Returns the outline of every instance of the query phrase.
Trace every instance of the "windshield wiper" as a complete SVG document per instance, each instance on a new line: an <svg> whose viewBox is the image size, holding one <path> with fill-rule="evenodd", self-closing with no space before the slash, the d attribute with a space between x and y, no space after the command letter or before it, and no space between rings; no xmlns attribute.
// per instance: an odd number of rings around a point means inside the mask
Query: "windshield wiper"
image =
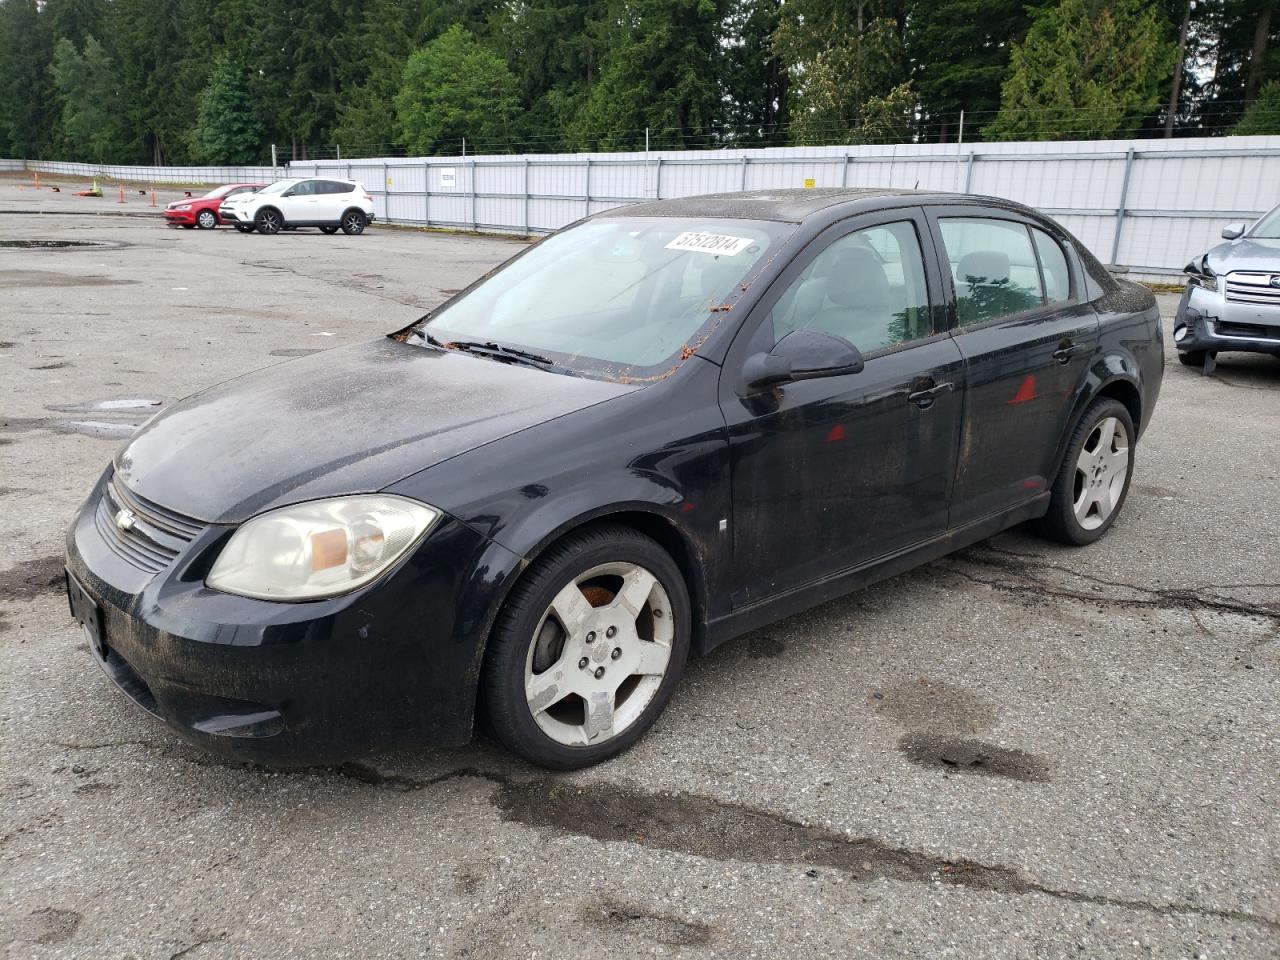
<svg viewBox="0 0 1280 960"><path fill-rule="evenodd" d="M421 329L414 332L432 345L446 349L454 349L465 352L544 368L554 366L554 361L539 354L510 347L491 341L454 340L443 342L426 331Z"/></svg>

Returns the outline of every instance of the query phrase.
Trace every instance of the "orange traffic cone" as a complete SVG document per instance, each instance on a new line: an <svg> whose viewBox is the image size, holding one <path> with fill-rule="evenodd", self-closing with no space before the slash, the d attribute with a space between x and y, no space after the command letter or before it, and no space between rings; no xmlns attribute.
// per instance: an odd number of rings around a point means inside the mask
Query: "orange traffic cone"
<svg viewBox="0 0 1280 960"><path fill-rule="evenodd" d="M119 198L118 203L125 204L124 190L123 185L120 185L119 190Z"/></svg>

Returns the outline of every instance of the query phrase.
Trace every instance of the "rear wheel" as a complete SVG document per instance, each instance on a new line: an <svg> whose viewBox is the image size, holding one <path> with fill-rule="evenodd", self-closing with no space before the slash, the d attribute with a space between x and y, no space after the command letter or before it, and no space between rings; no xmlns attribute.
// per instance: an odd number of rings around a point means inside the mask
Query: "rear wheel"
<svg viewBox="0 0 1280 960"><path fill-rule="evenodd" d="M211 210L201 210L197 217L197 224L200 229L208 230L213 229L217 226L218 222L217 215Z"/></svg>
<svg viewBox="0 0 1280 960"><path fill-rule="evenodd" d="M1128 409L1115 399L1103 398L1094 402L1087 410L1072 435L1061 467L1052 487L1050 508L1040 523L1040 530L1053 539L1072 545L1086 545L1099 539L1115 520L1127 496L1133 467L1135 431Z"/></svg>
<svg viewBox="0 0 1280 960"><path fill-rule="evenodd" d="M343 214L340 225L343 232L348 235L358 235L363 232L368 222L366 215L361 210L350 210Z"/></svg>
<svg viewBox="0 0 1280 960"><path fill-rule="evenodd" d="M574 534L552 547L530 567L507 600L490 640L481 684L486 712L494 734L514 753L534 763L554 769L574 769L602 761L636 743L661 713L681 676L689 647L691 613L687 590L679 568L662 547L646 536L621 525L605 524Z"/></svg>
<svg viewBox="0 0 1280 960"><path fill-rule="evenodd" d="M320 226L320 230L325 234L330 235L336 234L339 228L338 226L330 225Z"/></svg>
<svg viewBox="0 0 1280 960"><path fill-rule="evenodd" d="M258 213L255 219L255 227L260 234L269 235L277 234L283 228L283 221L281 215L273 209L267 209Z"/></svg>

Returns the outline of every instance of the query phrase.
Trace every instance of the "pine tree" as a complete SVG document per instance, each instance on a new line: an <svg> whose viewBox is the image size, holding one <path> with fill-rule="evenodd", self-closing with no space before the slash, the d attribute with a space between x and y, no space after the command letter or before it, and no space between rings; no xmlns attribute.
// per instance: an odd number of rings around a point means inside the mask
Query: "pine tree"
<svg viewBox="0 0 1280 960"><path fill-rule="evenodd" d="M1142 119L1160 105L1176 54L1169 21L1144 0L1059 0L1059 4L1036 12L1024 43L1013 45L1010 74L1003 84L1000 112L986 133L992 139L1098 139L1132 136Z"/></svg>
<svg viewBox="0 0 1280 960"><path fill-rule="evenodd" d="M597 81L590 86L579 115L570 122L570 141L582 149L634 149L644 144L644 128L650 128L651 145L675 149L713 144L722 119L722 103L717 71L721 56L719 38L728 0L618 0L609 7L607 18L585 32L588 39L603 38L605 58Z"/></svg>
<svg viewBox="0 0 1280 960"><path fill-rule="evenodd" d="M908 9L908 29L905 34L906 53L913 66L913 84L919 95L922 114L921 131L923 138L945 141L957 135L956 126L961 109L966 113L966 139L977 135L994 119L1000 104L1001 86L1007 76L1011 44L1023 40L1030 25L1030 12L1046 0L1029 3L1024 0L913 0Z"/></svg>
<svg viewBox="0 0 1280 960"><path fill-rule="evenodd" d="M65 157L101 163L113 158L119 147L117 117L116 67L102 46L92 35L88 35L82 51L77 51L72 41L64 37L57 41L51 69L60 109L58 144Z"/></svg>
<svg viewBox="0 0 1280 960"><path fill-rule="evenodd" d="M203 163L231 165L252 164L262 159L262 125L256 114L256 106L242 67L224 52L215 61L208 83L199 96L196 123L190 134L193 157Z"/></svg>
<svg viewBox="0 0 1280 960"><path fill-rule="evenodd" d="M916 96L910 85L903 39L906 18L901 4L887 0L794 0L783 5L783 17L775 36L775 47L790 64L792 140L797 143L868 142L896 141L908 138Z"/></svg>
<svg viewBox="0 0 1280 960"><path fill-rule="evenodd" d="M457 24L410 56L404 68L402 84L394 99L400 141L414 154L458 151L465 137L471 149L478 152L499 151L508 147L510 126L518 106L518 82L501 58L480 44L470 32Z"/></svg>
<svg viewBox="0 0 1280 960"><path fill-rule="evenodd" d="M1245 113L1240 121L1231 132L1237 135L1280 135L1280 80L1272 80L1262 87L1257 98Z"/></svg>
<svg viewBox="0 0 1280 960"><path fill-rule="evenodd" d="M53 52L53 42L37 0L0 0L0 147L6 156L21 158L42 158L51 145L55 123L52 85L49 73Z"/></svg>
<svg viewBox="0 0 1280 960"><path fill-rule="evenodd" d="M744 0L732 6L723 26L724 33L721 77L724 93L726 120L732 139L748 145L786 144L789 134L787 127L789 74L785 64L774 49L773 38L781 19L782 0Z"/></svg>

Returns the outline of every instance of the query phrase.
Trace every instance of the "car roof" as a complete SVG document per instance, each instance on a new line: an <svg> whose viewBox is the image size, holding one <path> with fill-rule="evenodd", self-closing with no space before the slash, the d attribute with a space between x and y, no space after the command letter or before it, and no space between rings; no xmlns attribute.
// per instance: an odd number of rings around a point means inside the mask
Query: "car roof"
<svg viewBox="0 0 1280 960"><path fill-rule="evenodd" d="M766 220L800 223L816 215L833 212L830 208L848 206L848 214L890 206L918 203L979 203L1022 210L1028 209L1019 204L1001 199L943 192L885 188L810 188L746 191L652 201L618 207L599 213L598 217L621 216L655 216L724 218Z"/></svg>

